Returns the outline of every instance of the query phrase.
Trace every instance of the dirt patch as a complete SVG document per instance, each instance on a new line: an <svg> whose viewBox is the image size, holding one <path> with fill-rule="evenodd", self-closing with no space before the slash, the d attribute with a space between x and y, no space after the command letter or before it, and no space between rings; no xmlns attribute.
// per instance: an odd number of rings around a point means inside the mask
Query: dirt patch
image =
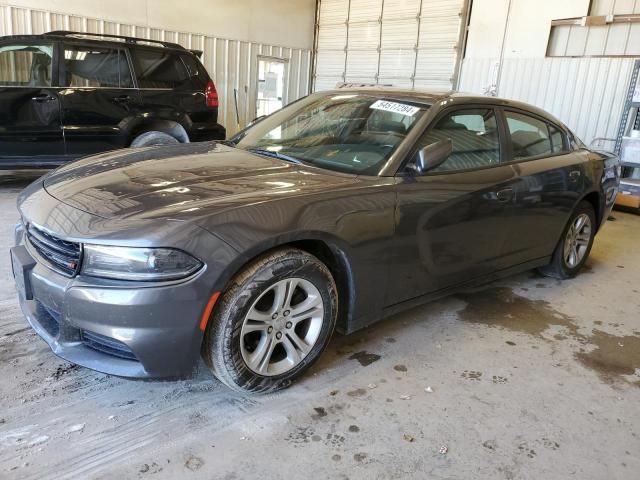
<svg viewBox="0 0 640 480"><path fill-rule="evenodd" d="M358 388L358 389L351 391L347 392L347 395L353 397L361 397L365 395L366 395L367 391L366 390L362 388Z"/></svg>
<svg viewBox="0 0 640 480"><path fill-rule="evenodd" d="M533 300L518 295L508 288L500 287L480 291L460 294L456 296L468 304L459 314L460 318L465 321L510 329L549 340L541 334L552 326L562 326L564 333L554 335L554 340L561 341L571 338L578 340L582 345L594 345L595 349L588 351L581 349L573 356L586 367L594 371L608 384L620 380L640 387L640 382L630 382L623 376L635 374L636 369L640 369L640 336L615 336L599 330L593 330L590 335L580 333L574 320L569 316L555 311L548 302L541 300ZM597 320L596 325L603 324ZM510 346L514 342L507 342Z"/></svg>
<svg viewBox="0 0 640 480"><path fill-rule="evenodd" d="M314 407L314 412L316 412L310 416L315 420L319 419L327 416L327 413L324 407Z"/></svg>
<svg viewBox="0 0 640 480"><path fill-rule="evenodd" d="M376 354L370 353L366 351L362 351L355 353L348 358L352 360L356 360L363 366L367 366L381 358L381 356Z"/></svg>

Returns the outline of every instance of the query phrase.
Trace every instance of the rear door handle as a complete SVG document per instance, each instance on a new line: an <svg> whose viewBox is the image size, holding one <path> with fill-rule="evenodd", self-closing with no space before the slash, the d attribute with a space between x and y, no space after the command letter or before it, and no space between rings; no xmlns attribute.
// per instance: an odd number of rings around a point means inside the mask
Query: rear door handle
<svg viewBox="0 0 640 480"><path fill-rule="evenodd" d="M41 94L33 96L31 99L35 102L41 103L48 102L56 100L56 97L50 95L45 93L46 94Z"/></svg>
<svg viewBox="0 0 640 480"><path fill-rule="evenodd" d="M512 188L506 188L496 192L496 197L497 201L502 203L506 203L512 200L514 192Z"/></svg>
<svg viewBox="0 0 640 480"><path fill-rule="evenodd" d="M119 103L126 103L131 101L133 99L128 95L122 95L120 96L114 97L114 101L118 102Z"/></svg>

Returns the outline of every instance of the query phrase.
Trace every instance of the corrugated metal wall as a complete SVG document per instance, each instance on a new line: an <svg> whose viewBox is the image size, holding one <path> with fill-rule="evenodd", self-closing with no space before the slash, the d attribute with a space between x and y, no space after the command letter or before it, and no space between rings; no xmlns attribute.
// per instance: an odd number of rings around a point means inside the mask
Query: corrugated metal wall
<svg viewBox="0 0 640 480"><path fill-rule="evenodd" d="M121 23L48 11L35 10L4 5L0 7L0 35L27 34L36 34L54 30L71 30L83 32L124 35L175 42L185 47L204 51L202 60L217 86L221 103L219 122L226 126L228 134L232 134L244 126L255 117L257 90L257 62L259 56L277 57L287 61L284 102L288 103L308 94L311 52L307 50L227 39L197 33L169 31L151 27ZM233 91L237 92L239 123L237 122Z"/></svg>
<svg viewBox="0 0 640 480"><path fill-rule="evenodd" d="M634 58L603 57L601 58L551 58L529 59L504 59L497 93L499 97L523 101L533 104L550 112L567 124L587 145L597 138L615 139L634 61ZM474 93L485 93L490 85L495 82L497 59L465 59L463 63L459 90ZM597 141L594 146L612 150L615 141Z"/></svg>

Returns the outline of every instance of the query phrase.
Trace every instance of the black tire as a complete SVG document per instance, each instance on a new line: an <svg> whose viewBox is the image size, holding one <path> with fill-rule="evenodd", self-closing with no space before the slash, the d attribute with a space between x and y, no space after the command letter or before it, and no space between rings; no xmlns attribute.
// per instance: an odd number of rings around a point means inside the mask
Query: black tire
<svg viewBox="0 0 640 480"><path fill-rule="evenodd" d="M570 218L554 251L550 264L544 267L538 269L540 273L546 276L561 279L566 279L575 277L584 265L589 256L593 243L596 231L596 220L593 206L587 201L582 201L577 206ZM570 266L564 255L565 247L568 241L568 234L571 227L581 215L588 215L590 222L590 231L588 243L584 254L578 263L574 266Z"/></svg>
<svg viewBox="0 0 640 480"><path fill-rule="evenodd" d="M205 362L217 378L231 388L240 392L265 393L276 391L288 387L310 367L319 357L327 345L335 327L338 305L338 297L335 282L328 268L319 260L309 253L293 248L284 248L269 253L255 260L236 276L217 304L208 325L203 342L202 354ZM310 282L318 291L322 300L322 318L318 336L310 350L297 365L282 374L267 376L258 374L249 367L243 356L241 344L244 340L241 336L242 325L250 309L276 284L294 277Z"/></svg>
<svg viewBox="0 0 640 480"><path fill-rule="evenodd" d="M138 136L131 142L130 146L131 148L151 146L164 145L171 145L180 143L177 139L170 135L162 132L156 131L150 131L142 134Z"/></svg>

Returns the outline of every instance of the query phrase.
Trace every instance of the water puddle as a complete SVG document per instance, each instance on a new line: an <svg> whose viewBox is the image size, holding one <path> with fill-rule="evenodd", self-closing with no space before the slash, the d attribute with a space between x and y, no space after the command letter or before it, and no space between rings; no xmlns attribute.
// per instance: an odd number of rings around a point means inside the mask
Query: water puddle
<svg viewBox="0 0 640 480"><path fill-rule="evenodd" d="M464 321L498 327L529 334L547 340L542 334L552 326L561 326L565 332L554 336L555 340L562 341L570 337L574 338L586 347L574 353L574 357L584 366L594 371L607 383L619 381L629 382L625 376L633 375L640 366L640 336L617 336L595 329L589 336L579 332L575 321L572 317L555 311L547 301L529 299L516 294L510 288L499 287L455 295L468 304L458 315ZM632 384L640 387L640 381L636 381Z"/></svg>

